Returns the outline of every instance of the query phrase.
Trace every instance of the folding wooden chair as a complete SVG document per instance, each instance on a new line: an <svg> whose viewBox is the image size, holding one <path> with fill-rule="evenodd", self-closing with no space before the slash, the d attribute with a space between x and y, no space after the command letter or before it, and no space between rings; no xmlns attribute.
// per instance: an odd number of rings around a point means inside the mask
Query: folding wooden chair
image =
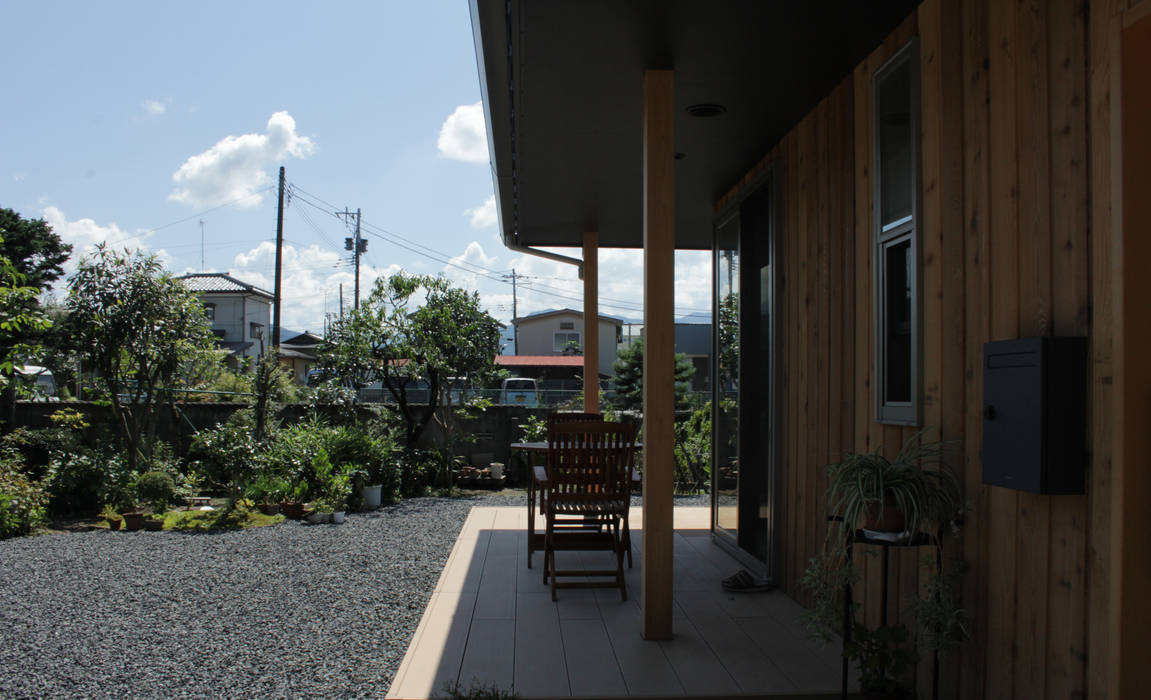
<svg viewBox="0 0 1151 700"><path fill-rule="evenodd" d="M630 506L631 469L637 427L633 425L590 421L584 422L555 424L549 437L547 472L541 486L546 520L544 582L551 585L552 599L556 600L556 589L564 587L619 587L623 600L628 597L622 568L626 548L624 533L628 531L628 517ZM557 569L555 553L560 550L607 550L614 553L616 562L615 570ZM610 581L590 581L581 579L612 577ZM577 576L580 581L560 581Z"/></svg>

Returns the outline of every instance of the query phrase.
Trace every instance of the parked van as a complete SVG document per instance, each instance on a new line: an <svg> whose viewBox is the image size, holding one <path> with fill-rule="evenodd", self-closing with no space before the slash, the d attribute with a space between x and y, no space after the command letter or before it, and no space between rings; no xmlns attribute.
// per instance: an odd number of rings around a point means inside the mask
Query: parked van
<svg viewBox="0 0 1151 700"><path fill-rule="evenodd" d="M500 403L534 408L539 406L538 392L536 380L531 378L508 378L503 380L500 397Z"/></svg>

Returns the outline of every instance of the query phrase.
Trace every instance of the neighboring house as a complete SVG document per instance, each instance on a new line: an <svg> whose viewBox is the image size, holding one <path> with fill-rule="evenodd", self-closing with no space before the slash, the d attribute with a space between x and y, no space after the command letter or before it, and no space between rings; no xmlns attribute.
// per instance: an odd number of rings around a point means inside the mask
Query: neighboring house
<svg viewBox="0 0 1151 700"><path fill-rule="evenodd" d="M306 385L308 371L315 364L317 347L323 341L322 337L307 331L281 339L279 349L280 363L291 371L295 382L300 385Z"/></svg>
<svg viewBox="0 0 1151 700"><path fill-rule="evenodd" d="M1054 0L1036 3L966 0L812 3L759 2L581 3L579 7L541 0L470 0L500 232L513 250L580 256L587 315L597 314L598 248L643 248L644 331L649 364L668 368L674 349L675 249L712 250L717 376L740 418L713 422L714 476L739 471L735 490L713 488L711 536L801 605L813 602L800 578L827 539L826 465L847 453L882 452L891 459L907 441L944 438L960 450L952 461L971 506L958 538L945 537L945 556L966 560L962 601L972 639L938 658L946 697L1142 697L1151 686L1151 606L1147 596L1151 557L1151 421L1150 300L1151 158L1151 2L1147 0ZM997 371L1023 367L1086 395L1068 402L1086 444L1061 453L1082 476L1075 494L1020 491L987 482L983 468L1009 454L984 439L1004 425L1031 425L1032 466L1049 464L1038 433L1048 414L1038 399L1010 419L984 400ZM674 382L670 373L645 380L643 585L635 636L669 640L673 631L673 551ZM897 599L930 585L917 552L893 550L889 577L877 557L857 556L859 620L868 625L913 621ZM1084 338L1089 355L1084 367L1046 374L1029 354L984 360L988 342L1055 335ZM922 698L930 695L931 654L923 654L917 670ZM890 578L889 607L879 600Z"/></svg>
<svg viewBox="0 0 1151 700"><path fill-rule="evenodd" d="M516 328L517 340L516 355L539 356L565 355L565 350L576 345L583 351L583 312L571 309L563 309L540 312L512 320ZM616 350L621 338L622 319L599 315L599 374L614 375L612 367L617 355Z"/></svg>
<svg viewBox="0 0 1151 700"><path fill-rule="evenodd" d="M708 391L711 387L712 328L710 323L675 323L675 353L683 353L696 369L691 381L691 391Z"/></svg>
<svg viewBox="0 0 1151 700"><path fill-rule="evenodd" d="M226 273L191 273L178 278L200 298L219 346L228 352L227 363L233 369L239 368L243 358L258 358L263 347L271 345L270 329L271 307L274 295L267 291L237 279Z"/></svg>

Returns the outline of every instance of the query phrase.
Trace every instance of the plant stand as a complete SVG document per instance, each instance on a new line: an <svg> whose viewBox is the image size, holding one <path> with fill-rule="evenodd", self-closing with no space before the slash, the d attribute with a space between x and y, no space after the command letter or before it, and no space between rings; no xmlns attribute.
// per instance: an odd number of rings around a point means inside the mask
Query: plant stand
<svg viewBox="0 0 1151 700"><path fill-rule="evenodd" d="M889 581L889 555L891 547L915 547L932 546L936 548L936 569L939 574L942 570L942 532L932 535L919 532L907 539L894 542L869 536L861 528L848 535L846 546L847 561L851 564L854 546L858 544L879 546L881 550L881 593L880 626L887 626L887 605ZM849 582L844 589L844 614L843 639L844 649L850 640L853 619L852 608L852 587ZM939 651L932 651L932 700L939 700ZM845 700L848 696L849 659L843 655L842 666L841 697Z"/></svg>

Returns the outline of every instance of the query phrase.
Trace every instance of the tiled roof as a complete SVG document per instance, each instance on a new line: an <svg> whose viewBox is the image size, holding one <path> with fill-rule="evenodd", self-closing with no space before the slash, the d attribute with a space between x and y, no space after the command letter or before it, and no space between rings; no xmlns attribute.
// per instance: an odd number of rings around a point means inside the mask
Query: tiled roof
<svg viewBox="0 0 1151 700"><path fill-rule="evenodd" d="M512 323L516 325L524 321L534 320L551 316L563 314L574 314L582 318L584 312L568 308L549 310L538 312L521 317L513 319ZM598 316L601 321L608 321L617 324L622 325L623 319L605 315L600 313Z"/></svg>
<svg viewBox="0 0 1151 700"><path fill-rule="evenodd" d="M270 292L232 277L226 273L192 273L176 278L181 280L191 291L203 293L228 293L249 294L265 297L270 300L274 298Z"/></svg>
<svg viewBox="0 0 1151 700"><path fill-rule="evenodd" d="M502 366L543 366L566 367L582 367L584 363L584 357L577 355L558 355L554 356L544 355L501 355L495 357L495 364Z"/></svg>

